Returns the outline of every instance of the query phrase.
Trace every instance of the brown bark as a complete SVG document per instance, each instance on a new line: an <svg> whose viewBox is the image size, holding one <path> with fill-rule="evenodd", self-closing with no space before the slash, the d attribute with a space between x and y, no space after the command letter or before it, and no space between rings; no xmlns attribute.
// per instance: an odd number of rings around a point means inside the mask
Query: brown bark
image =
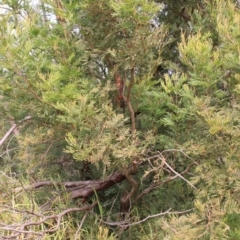
<svg viewBox="0 0 240 240"><path fill-rule="evenodd" d="M26 188L36 189L42 187L48 186L52 186L56 185L65 187L68 192L70 193L70 197L73 199L80 198L86 199L93 195L95 191L100 191L110 187L126 179L125 175L118 171L109 176L107 179L103 180L99 179L100 180L77 181L69 182L62 182L44 181L35 183L28 187Z"/></svg>
<svg viewBox="0 0 240 240"><path fill-rule="evenodd" d="M115 76L115 80L117 88L117 93L118 91L117 98L117 103L118 107L123 108L124 110L125 106L125 105L123 97L124 91L124 81L122 77L121 77L119 73L116 73Z"/></svg>

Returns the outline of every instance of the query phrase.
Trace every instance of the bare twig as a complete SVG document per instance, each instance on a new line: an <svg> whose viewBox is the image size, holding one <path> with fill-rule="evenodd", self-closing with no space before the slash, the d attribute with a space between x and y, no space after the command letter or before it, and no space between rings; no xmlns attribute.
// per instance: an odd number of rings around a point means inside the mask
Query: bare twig
<svg viewBox="0 0 240 240"><path fill-rule="evenodd" d="M8 149L1 154L0 157L1 159L5 154L9 155L9 152L19 149L20 148L11 148L13 149Z"/></svg>
<svg viewBox="0 0 240 240"><path fill-rule="evenodd" d="M147 216L147 217L139 221L135 222L129 223L130 219L128 220L121 221L117 222L109 222L102 220L103 223L110 226L117 226L124 227L128 227L140 224L148 220L149 219L161 216L168 214L183 214L191 211L194 209L189 209L184 211L176 212L170 212L171 208L166 211L161 213L156 214Z"/></svg>
<svg viewBox="0 0 240 240"><path fill-rule="evenodd" d="M17 237L21 234L32 234L44 236L44 234L49 233L55 232L59 229L61 222L62 217L67 214L73 212L82 211L86 211L91 209L95 206L97 205L97 201L91 205L82 207L83 208L71 208L67 209L60 213L56 215L45 216L41 215L42 219L38 221L34 222L35 221L25 223L21 225L20 229L15 228L11 227L0 227L1 230L5 230L8 231L16 233L10 236L1 236L3 240L4 239L13 239ZM30 231L26 230L28 227L33 226L41 225L41 224L46 222L46 221L50 219L56 219L57 221L57 223L55 227L54 228L45 230L40 232Z"/></svg>
<svg viewBox="0 0 240 240"><path fill-rule="evenodd" d="M179 177L189 184L193 189L197 190L197 188L193 185L185 178L180 174L173 169L166 161L166 160L162 155L161 159L168 168Z"/></svg>
<svg viewBox="0 0 240 240"><path fill-rule="evenodd" d="M80 231L81 231L82 226L86 218L88 213L86 212L83 217L79 226L75 234L74 240L78 240L79 239L79 235L78 237Z"/></svg>
<svg viewBox="0 0 240 240"><path fill-rule="evenodd" d="M0 141L0 148L6 140L10 135L17 127L17 124L16 124L12 125L12 126L7 132L4 136Z"/></svg>
<svg viewBox="0 0 240 240"><path fill-rule="evenodd" d="M11 207L11 206L0 204L0 207L4 207L5 209L2 211L6 211L6 209L9 209L15 212L21 213L25 213L36 216L41 217L43 216L41 214L30 211L24 210L20 210L16 208Z"/></svg>
<svg viewBox="0 0 240 240"><path fill-rule="evenodd" d="M164 180L160 182L156 182L152 184L141 192L138 196L137 195L136 201L140 200L145 194L147 194L156 188L164 184L177 178L178 177L180 176L176 175L173 175L175 176L170 176ZM190 164L185 170L180 173L182 175L186 174L193 165L195 165L195 162L194 162Z"/></svg>
<svg viewBox="0 0 240 240"><path fill-rule="evenodd" d="M18 123L20 124L13 124L12 127L11 127L0 141L0 148L6 140L15 129L21 124L25 121L30 120L31 118L31 116L27 116Z"/></svg>

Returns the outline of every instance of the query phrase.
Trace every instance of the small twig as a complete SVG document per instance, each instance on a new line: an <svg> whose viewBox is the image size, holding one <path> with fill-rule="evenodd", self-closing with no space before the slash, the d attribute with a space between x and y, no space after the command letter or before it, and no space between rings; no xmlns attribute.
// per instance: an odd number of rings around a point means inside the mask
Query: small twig
<svg viewBox="0 0 240 240"><path fill-rule="evenodd" d="M1 174L6 177L10 180L15 182L16 183L19 181L17 180L12 178L2 171L0 171L0 175ZM12 174L13 176L13 173Z"/></svg>
<svg viewBox="0 0 240 240"><path fill-rule="evenodd" d="M102 220L103 223L110 226L118 226L127 227L137 225L142 223L148 220L148 219L157 217L162 216L168 214L181 214L189 212L193 210L193 209L194 208L183 211L179 212L170 212L171 208L166 211L161 213L156 214L147 216L147 217L139 221L127 224L125 224L129 222L125 220L126 221L113 222L109 222Z"/></svg>
<svg viewBox="0 0 240 240"><path fill-rule="evenodd" d="M11 148L13 149L8 149L1 154L0 157L1 159L5 154L9 155L9 152L12 151L19 149L20 148Z"/></svg>
<svg viewBox="0 0 240 240"><path fill-rule="evenodd" d="M10 135L17 127L17 124L14 124L7 132L4 136L0 141L0 148L6 140Z"/></svg>
<svg viewBox="0 0 240 240"><path fill-rule="evenodd" d="M9 239L18 237L21 233L28 234L32 234L39 235L43 236L44 234L49 233L55 232L59 229L61 222L62 217L67 214L72 212L89 210L93 208L96 204L97 206L97 202L94 202L92 205L83 207L81 208L71 208L67 209L60 213L56 215L44 216L42 216L42 219L36 222L28 222L24 224L19 228L21 229L17 229L10 227L0 227L0 229L9 231L13 232L17 233L8 237L2 236L1 235L2 238ZM39 232L30 231L24 230L27 228L31 226L35 226L40 225L50 219L57 219L57 223L55 227L51 229L49 229Z"/></svg>
<svg viewBox="0 0 240 240"><path fill-rule="evenodd" d="M30 118L31 120L31 116L27 116L18 123L20 124L13 124L12 127L11 127L0 141L0 148L6 140L15 129L21 124L25 121L29 120Z"/></svg>
<svg viewBox="0 0 240 240"><path fill-rule="evenodd" d="M117 195L114 199L112 203L112 207L111 205L110 210L108 215L109 217L111 212L112 212L114 205L115 207L115 203L119 198L119 190L117 194Z"/></svg>
<svg viewBox="0 0 240 240"><path fill-rule="evenodd" d="M14 137L14 135L12 135L12 136L8 142L6 148L6 153L9 159L11 159L9 152L9 146ZM13 131L16 136L18 133L16 134L15 130L17 129L17 128Z"/></svg>
<svg viewBox="0 0 240 240"><path fill-rule="evenodd" d="M198 189L193 185L186 179L180 174L173 169L166 161L166 159L162 156L163 157L159 157L168 168L179 177L189 184L190 186L196 190Z"/></svg>
<svg viewBox="0 0 240 240"><path fill-rule="evenodd" d="M145 189L137 196L136 201L137 201L141 198L146 194L150 192L156 188L164 184L177 178L178 177L180 176L176 175L173 175L175 176L171 176L160 182L155 182ZM180 173L180 175L186 174L193 165L195 165L195 162L194 162L190 164L185 170Z"/></svg>
<svg viewBox="0 0 240 240"><path fill-rule="evenodd" d="M40 217L42 217L44 216L38 213L35 213L31 211L24 210L20 210L16 208L10 207L12 206L4 205L0 204L0 207L5 207L3 208L9 209L15 212L22 213L22 214L25 213Z"/></svg>
<svg viewBox="0 0 240 240"><path fill-rule="evenodd" d="M80 230L81 232L82 226L86 218L88 213L86 212L83 217L81 222L75 234L74 240L78 240L79 239L79 235L78 237Z"/></svg>

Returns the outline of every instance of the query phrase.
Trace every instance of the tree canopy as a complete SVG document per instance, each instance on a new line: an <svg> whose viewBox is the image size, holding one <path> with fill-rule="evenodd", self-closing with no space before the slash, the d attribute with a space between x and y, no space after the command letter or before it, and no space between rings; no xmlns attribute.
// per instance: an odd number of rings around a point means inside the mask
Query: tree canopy
<svg viewBox="0 0 240 240"><path fill-rule="evenodd" d="M129 239L174 239L236 239L240 239L240 204L239 200L240 164L240 112L240 10L239 1L228 0L192 1L114 0L71 0L42 0L36 1L2 0L0 6L0 97L1 101L0 150L0 239L96 239L100 240Z"/></svg>

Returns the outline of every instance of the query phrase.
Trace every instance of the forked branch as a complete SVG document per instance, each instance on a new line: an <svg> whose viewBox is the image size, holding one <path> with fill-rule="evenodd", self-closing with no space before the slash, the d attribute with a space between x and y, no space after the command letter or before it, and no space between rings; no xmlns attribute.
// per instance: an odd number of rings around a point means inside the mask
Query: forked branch
<svg viewBox="0 0 240 240"><path fill-rule="evenodd" d="M1 236L2 239L15 239L21 235L22 233L26 237L27 234L32 235L30 236L36 235L44 237L45 234L50 233L56 232L60 227L61 221L63 217L67 214L74 212L83 211L88 211L92 209L93 207L97 205L97 201L93 203L93 204L79 208L70 208L65 210L58 214L55 214L47 216L36 214L34 214L42 219L38 221L33 221L25 223L19 226L9 226L5 225L4 227L0 227L0 230L4 230L10 232L14 233L13 234L9 236ZM56 219L57 223L55 227L51 229L44 230L39 232L27 229L32 226L37 226L42 224L46 222L51 219Z"/></svg>

